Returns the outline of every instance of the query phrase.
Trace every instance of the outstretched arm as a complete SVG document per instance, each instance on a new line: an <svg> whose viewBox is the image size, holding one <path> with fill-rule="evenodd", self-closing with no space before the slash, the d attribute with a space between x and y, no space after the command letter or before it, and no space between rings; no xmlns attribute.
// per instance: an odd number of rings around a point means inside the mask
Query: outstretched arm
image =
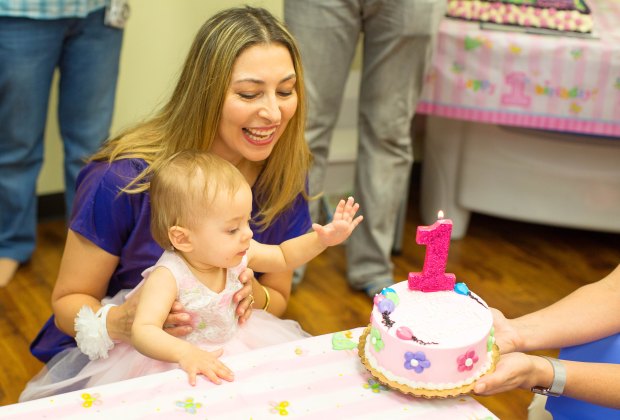
<svg viewBox="0 0 620 420"><path fill-rule="evenodd" d="M353 198L349 196L348 200L340 200L330 223L324 226L314 223L313 227L314 231L286 241L279 245L266 245L253 241L248 252L248 267L260 272L275 272L291 270L306 263L321 253L329 246L337 245L345 241L356 227L363 220L363 216L355 216L359 208L359 204L355 202Z"/></svg>
<svg viewBox="0 0 620 420"><path fill-rule="evenodd" d="M519 388L529 390L534 386L549 387L553 380L553 370L549 361L541 357L517 352L513 352L501 356L494 372L483 376L476 382L474 392L481 395L491 395ZM561 360L566 370L566 384L562 395L595 404L615 408L620 408L620 365L604 363L589 363Z"/></svg>
<svg viewBox="0 0 620 420"><path fill-rule="evenodd" d="M191 385L196 385L196 374L203 374L216 384L221 382L220 378L230 381L234 380L232 371L217 358L223 353L221 349L214 352L205 351L194 345L182 339L167 334L163 329L170 308L176 299L177 291L176 281L168 269L160 267L151 273L144 283L132 328L132 343L137 350L148 357L162 361L176 363L187 373Z"/></svg>

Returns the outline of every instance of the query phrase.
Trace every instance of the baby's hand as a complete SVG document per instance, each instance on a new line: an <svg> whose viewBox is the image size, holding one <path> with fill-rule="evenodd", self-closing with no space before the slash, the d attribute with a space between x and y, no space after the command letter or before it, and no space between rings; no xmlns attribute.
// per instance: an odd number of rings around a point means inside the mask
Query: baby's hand
<svg viewBox="0 0 620 420"><path fill-rule="evenodd" d="M223 348L212 352L203 350L191 344L187 351L183 353L179 361L180 367L187 372L190 385L195 386L197 373L205 376L214 383L219 385L222 379L229 381L234 381L234 373L223 363L219 359L223 352Z"/></svg>
<svg viewBox="0 0 620 420"><path fill-rule="evenodd" d="M315 223L312 227L317 234L322 244L326 246L331 246L339 244L343 242L347 239L358 224L363 220L363 216L354 217L359 208L359 204L354 201L353 197L349 197L347 201L343 199L339 202L332 219L332 222L324 226Z"/></svg>

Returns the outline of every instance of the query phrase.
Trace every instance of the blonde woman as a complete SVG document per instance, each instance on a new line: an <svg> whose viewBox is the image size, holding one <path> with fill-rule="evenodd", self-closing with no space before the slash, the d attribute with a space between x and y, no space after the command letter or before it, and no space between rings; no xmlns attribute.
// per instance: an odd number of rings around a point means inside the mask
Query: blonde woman
<svg viewBox="0 0 620 420"><path fill-rule="evenodd" d="M83 321L77 313L86 305L100 324L100 333L76 341L85 356L81 363L85 364L89 357L104 357L106 352L98 353L92 349L111 349L116 341L129 343L139 293L125 300L110 302L108 298L123 289L133 289L141 279L140 273L158 260L163 250L150 235L149 181L152 173L173 154L185 149L209 151L232 163L243 175L253 192L251 227L256 240L268 244L277 244L307 232L311 226L305 192L306 176L311 158L303 137L305 116L303 76L298 48L286 28L265 9L246 7L225 10L211 17L198 32L184 64L178 83L169 100L153 118L108 141L79 174L75 202L57 281L52 294L53 315L30 347L34 355L51 366L58 357L75 345L75 324ZM250 307L265 309L278 317L285 311L290 292L292 272L268 273L261 276L247 269L239 278L246 285L233 296L240 324L249 318ZM176 337L191 333L190 318L178 301L165 321L166 331Z"/></svg>

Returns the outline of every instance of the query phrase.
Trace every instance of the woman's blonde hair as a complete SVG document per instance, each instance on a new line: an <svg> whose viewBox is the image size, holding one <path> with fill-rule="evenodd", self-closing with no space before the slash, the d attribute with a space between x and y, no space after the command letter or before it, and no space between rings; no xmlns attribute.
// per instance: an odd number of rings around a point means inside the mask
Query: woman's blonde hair
<svg viewBox="0 0 620 420"><path fill-rule="evenodd" d="M231 199L238 190L244 186L250 188L242 174L233 164L214 154L195 150L185 150L173 155L162 163L152 175L150 186L151 214L151 233L156 242L164 249L172 249L168 234L170 227L177 226L194 229L202 217L209 213L209 208L216 198L222 194L227 194Z"/></svg>
<svg viewBox="0 0 620 420"><path fill-rule="evenodd" d="M124 192L136 193L148 190L150 174L175 153L185 149L209 151L217 134L226 93L230 83L233 66L238 56L246 49L256 45L279 44L288 49L292 59L297 81L295 88L298 99L297 109L270 155L265 161L258 163L262 168L254 186L255 198L260 210L255 220L262 229L266 228L277 215L288 207L300 192L307 198L305 191L305 181L311 161L311 156L304 137L306 106L303 72L299 50L295 40L282 23L266 10L247 6L221 11L205 22L197 34L190 49L177 84L169 100L154 117L110 140L90 160L111 161L124 158L141 158L150 165L125 187Z"/></svg>

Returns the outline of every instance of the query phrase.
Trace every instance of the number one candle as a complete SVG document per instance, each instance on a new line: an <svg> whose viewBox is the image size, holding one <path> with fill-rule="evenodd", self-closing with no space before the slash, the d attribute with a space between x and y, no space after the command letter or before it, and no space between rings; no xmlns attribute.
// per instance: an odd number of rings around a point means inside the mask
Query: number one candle
<svg viewBox="0 0 620 420"><path fill-rule="evenodd" d="M419 226L417 229L416 242L421 245L426 245L426 251L422 273L409 272L408 281L409 289L430 292L446 290L453 290L455 283L455 275L451 273L445 273L452 228L452 221L449 219L443 219L443 212L439 210L438 219L432 226Z"/></svg>

